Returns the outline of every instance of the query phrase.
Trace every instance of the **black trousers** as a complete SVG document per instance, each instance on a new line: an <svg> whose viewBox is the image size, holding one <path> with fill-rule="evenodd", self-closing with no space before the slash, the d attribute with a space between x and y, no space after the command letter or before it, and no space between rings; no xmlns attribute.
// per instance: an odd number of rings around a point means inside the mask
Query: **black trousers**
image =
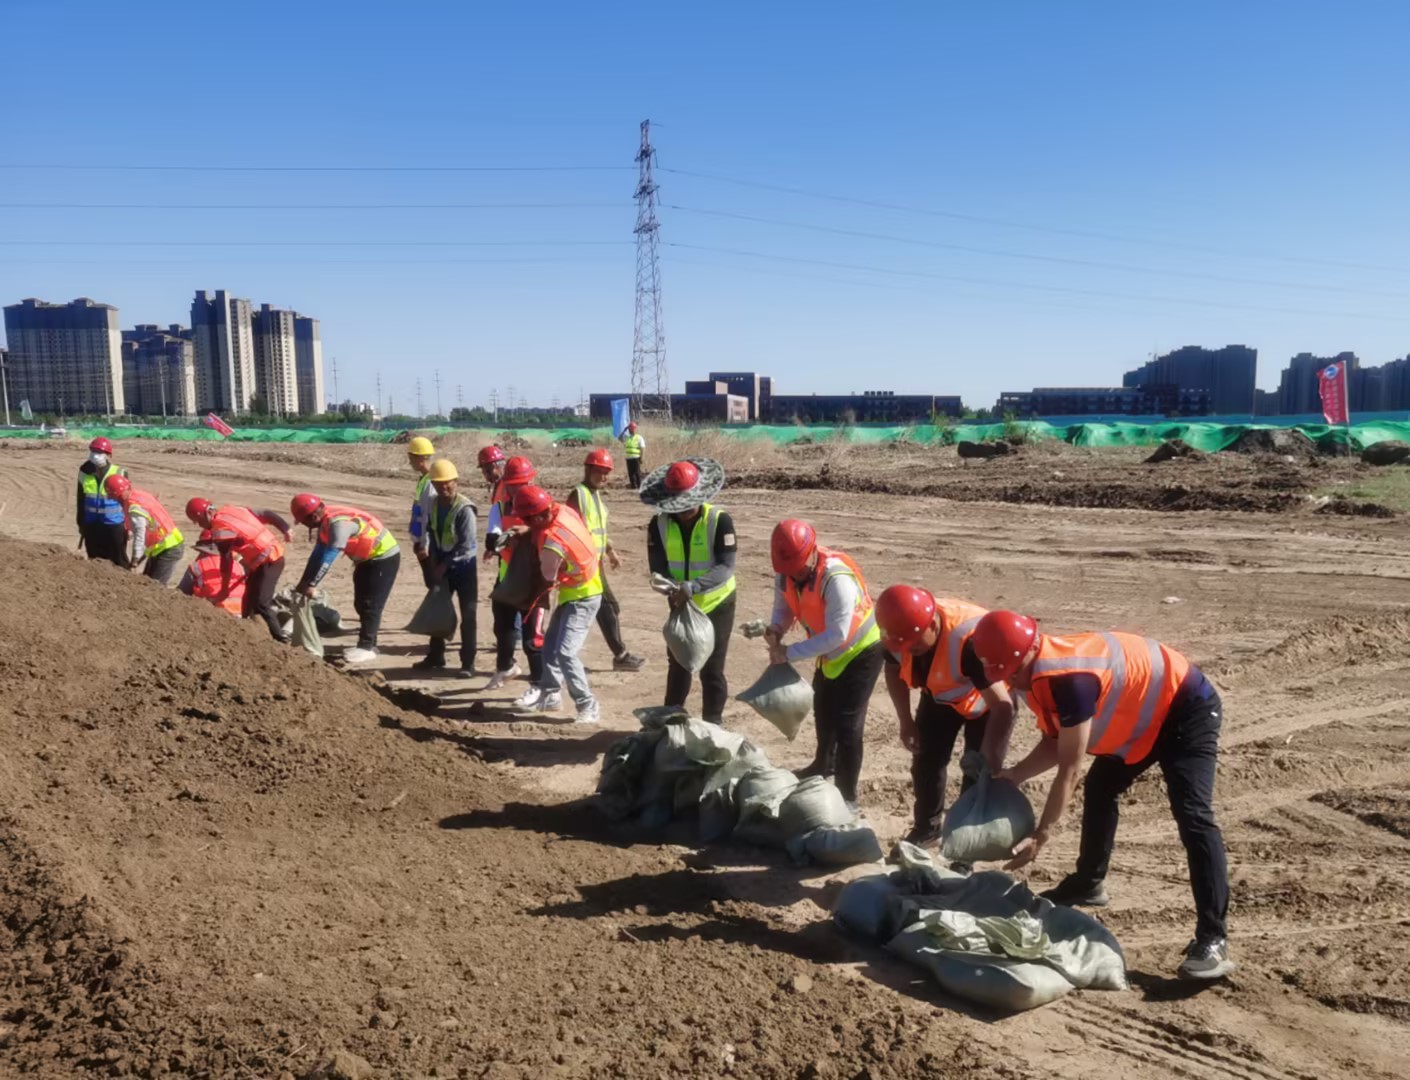
<svg viewBox="0 0 1410 1080"><path fill-rule="evenodd" d="M143 575L154 580L165 587L170 587L184 555L184 546L179 544L153 557L148 558L143 568Z"/></svg>
<svg viewBox="0 0 1410 1080"><path fill-rule="evenodd" d="M1198 700L1181 689L1173 703L1151 754L1144 761L1131 765L1114 756L1098 757L1087 773L1077 876L1088 884L1102 881L1108 873L1119 817L1119 797L1152 765L1159 764L1166 783L1170 805L1186 855L1197 914L1197 938L1202 941L1225 937L1229 894L1228 870L1224 843L1212 809L1222 712L1222 704L1217 692Z"/></svg>
<svg viewBox="0 0 1410 1080"><path fill-rule="evenodd" d="M83 538L85 551L89 559L106 560L125 568L129 565L126 553L126 531L123 523L109 524L101 523L84 524L80 530Z"/></svg>
<svg viewBox="0 0 1410 1080"><path fill-rule="evenodd" d="M620 605L611 588L606 569L605 560L600 569L601 579L603 588L602 601L595 619L614 658L619 658L627 652L620 628Z"/></svg>
<svg viewBox="0 0 1410 1080"><path fill-rule="evenodd" d="M273 604L273 599L286 561L282 557L267 562L247 573L243 603L242 618L251 618L257 615L263 618L272 636L279 640L284 640L284 632Z"/></svg>
<svg viewBox="0 0 1410 1080"><path fill-rule="evenodd" d="M987 713L975 718L969 719L949 705L936 702L927 691L922 691L915 715L919 748L912 758L911 770L914 798L914 826L919 831L926 832L940 827L944 808L948 764L952 757L955 744L962 730L964 752L981 750ZM975 782L966 776L962 781L961 791L967 790Z"/></svg>
<svg viewBox="0 0 1410 1080"><path fill-rule="evenodd" d="M867 707L884 662L884 652L879 641L857 655L836 678L826 678L819 666L813 679L814 701L813 708L817 745L814 761L805 771L810 774L834 776L834 782L846 801L855 803L863 759L864 729Z"/></svg>
<svg viewBox="0 0 1410 1080"><path fill-rule="evenodd" d="M461 640L460 649L460 665L465 668L473 668L476 654L477 630L478 568L476 558L450 569L443 580L459 604L460 618L459 627ZM431 638L427 657L434 660L444 660L447 643L447 638ZM423 568L429 565L429 561L422 564Z"/></svg>
<svg viewBox="0 0 1410 1080"><path fill-rule="evenodd" d="M383 559L369 559L356 565L353 571L354 609L360 621L357 648L372 649L376 647L378 633L384 609L393 587L400 566L400 550Z"/></svg>
<svg viewBox="0 0 1410 1080"><path fill-rule="evenodd" d="M628 476L628 482L633 489L639 489L641 481L641 458L629 458L626 461Z"/></svg>
<svg viewBox="0 0 1410 1080"><path fill-rule="evenodd" d="M538 685L543 673L542 645L547 622L546 608L541 605L522 613L512 606L492 600L493 625L496 642L496 671L508 671L513 667L516 647L521 645L526 656L531 684Z"/></svg>
<svg viewBox="0 0 1410 1080"><path fill-rule="evenodd" d="M736 612L736 594L732 594L706 615L715 631L715 647L700 673L702 705L701 715L704 720L720 723L728 697L728 685L725 672L725 665ZM667 651L668 665L664 705L684 706L690 692L693 678L690 671L678 663Z"/></svg>

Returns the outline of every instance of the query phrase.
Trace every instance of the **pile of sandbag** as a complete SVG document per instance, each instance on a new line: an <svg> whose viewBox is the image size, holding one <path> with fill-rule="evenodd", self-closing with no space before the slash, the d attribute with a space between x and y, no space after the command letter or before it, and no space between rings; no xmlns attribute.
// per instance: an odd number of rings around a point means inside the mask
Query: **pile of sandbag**
<svg viewBox="0 0 1410 1080"><path fill-rule="evenodd" d="M820 776L800 780L790 771L772 767L766 755L743 737L714 724L690 717L678 706L635 709L641 730L614 743L605 754L596 790L606 811L614 819L634 818L651 827L661 827L674 820L695 817L700 842L709 843L732 836L746 842L785 849L798 864L849 865L880 860L883 855L873 829L857 822L836 787Z"/></svg>
<svg viewBox="0 0 1410 1080"><path fill-rule="evenodd" d="M834 909L835 924L927 971L948 994L994 1009L1012 1013L1051 1003L1075 988L1115 990L1127 989L1124 955L1117 940L1099 921L1084 913L1035 896L1025 884L998 870L963 875L943 868L923 849L902 841L893 855L898 869L852 881L840 893Z"/></svg>

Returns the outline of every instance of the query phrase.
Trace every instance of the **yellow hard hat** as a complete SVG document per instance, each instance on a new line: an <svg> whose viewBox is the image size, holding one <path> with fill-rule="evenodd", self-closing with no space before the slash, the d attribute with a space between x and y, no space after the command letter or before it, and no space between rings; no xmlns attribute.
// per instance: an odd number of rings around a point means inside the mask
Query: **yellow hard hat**
<svg viewBox="0 0 1410 1080"><path fill-rule="evenodd" d="M423 436L416 436L411 439L408 445L408 454L415 456L429 456L434 454L434 448L432 442L427 438Z"/></svg>
<svg viewBox="0 0 1410 1080"><path fill-rule="evenodd" d="M433 482L441 482L458 479L458 472L456 466L450 461L446 459L439 459L432 464L429 473L429 479Z"/></svg>

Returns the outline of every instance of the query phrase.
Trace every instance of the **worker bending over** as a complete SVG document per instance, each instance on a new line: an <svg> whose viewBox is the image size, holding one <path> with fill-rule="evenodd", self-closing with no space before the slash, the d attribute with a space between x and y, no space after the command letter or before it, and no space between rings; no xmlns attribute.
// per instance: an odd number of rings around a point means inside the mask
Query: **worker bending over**
<svg viewBox="0 0 1410 1080"><path fill-rule="evenodd" d="M530 608L522 611L510 604L492 598L491 607L496 647L496 672L486 684L485 690L498 690L522 672L515 659L516 643L521 643L528 664L530 685L537 685L542 677L542 650L547 619L548 592L546 591ZM536 468L527 457L515 456L504 463L494 487L494 500L487 515L486 550L497 558L497 582L505 580L516 551L515 527L524 523L514 515L513 503L516 492L536 479Z"/></svg>
<svg viewBox="0 0 1410 1080"><path fill-rule="evenodd" d="M645 659L628 651L622 638L620 626L620 606L612 590L607 573L608 564L614 571L620 567L620 560L611 541L608 529L608 509L602 497L614 465L611 453L604 449L594 449L585 457L583 481L570 492L565 504L581 516L597 543L602 590L602 602L597 614L596 621L613 655L613 670L636 672L645 665Z"/></svg>
<svg viewBox="0 0 1410 1080"><path fill-rule="evenodd" d="M813 710L817 742L813 763L799 772L798 776L832 776L848 807L856 812L867 706L882 667L883 651L870 597L860 569L848 554L818 545L814 527L797 519L786 519L774 528L771 539L771 560L776 575L773 611L765 637L771 663L815 661ZM796 622L804 629L806 639L784 647L782 639Z"/></svg>
<svg viewBox="0 0 1410 1080"><path fill-rule="evenodd" d="M1057 768L1036 832L1017 846L1007 869L1016 869L1038 858L1073 796L1085 754L1096 758L1087 774L1077 870L1043 895L1059 905L1104 906L1108 901L1104 885L1114 845L1120 796L1153 764L1159 764L1188 865L1197 914L1196 933L1177 972L1183 979L1218 979L1235 970L1228 951L1226 928L1229 888L1225 846L1212 807L1222 706L1218 693L1201 671L1179 652L1152 639L1113 631L1058 636L1039 633L1035 620L1008 610L987 613L975 628L972 643L990 681L1006 680L1034 714L1042 737L1029 755L1002 775L1018 784Z"/></svg>
<svg viewBox="0 0 1410 1080"><path fill-rule="evenodd" d="M428 547L424 553L417 549L424 576L430 586L444 585L460 604L460 672L463 677L474 677L477 634L476 606L478 597L476 516L474 504L459 492L458 470L450 460L440 459L430 467L429 476L435 495L426 524ZM418 670L445 668L447 639L432 637L426 657L412 665Z"/></svg>
<svg viewBox="0 0 1410 1080"><path fill-rule="evenodd" d="M231 505L216 508L208 499L197 497L187 501L186 512L187 518L209 532L221 553L221 588L228 592L231 586L234 561L237 556L245 570L245 588L242 618L262 617L275 640L287 643L291 640L290 634L283 630L273 600L284 565L284 544L271 528L278 531L285 543L293 538L288 521L276 512Z"/></svg>
<svg viewBox="0 0 1410 1080"><path fill-rule="evenodd" d="M164 586L170 587L184 556L183 536L171 516L153 494L133 488L126 475L110 473L104 483L106 492L119 500L126 516L126 530L131 539L131 551L125 560L133 571L143 568L144 575Z"/></svg>
<svg viewBox="0 0 1410 1080"><path fill-rule="evenodd" d="M113 446L107 438L99 437L90 441L88 458L80 468L77 486L76 524L80 533L80 544L86 551L88 559L105 559L119 566L127 566L125 514L120 501L106 490L106 480L113 475L126 476L125 472L112 463Z"/></svg>
<svg viewBox="0 0 1410 1080"><path fill-rule="evenodd" d="M196 556L179 582L178 589L183 594L206 600L238 618L242 617L246 587L245 569L238 561L231 566L228 584L224 582L221 565L221 553L208 530L201 533L194 549Z"/></svg>

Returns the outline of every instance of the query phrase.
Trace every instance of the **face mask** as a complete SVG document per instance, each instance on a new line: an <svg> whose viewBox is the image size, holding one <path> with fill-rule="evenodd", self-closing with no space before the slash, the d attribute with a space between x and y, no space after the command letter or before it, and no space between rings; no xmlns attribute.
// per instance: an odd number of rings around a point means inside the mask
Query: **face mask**
<svg viewBox="0 0 1410 1080"><path fill-rule="evenodd" d="M96 467L101 468L107 466L109 462L109 455L98 452L90 452L89 457L89 461Z"/></svg>

